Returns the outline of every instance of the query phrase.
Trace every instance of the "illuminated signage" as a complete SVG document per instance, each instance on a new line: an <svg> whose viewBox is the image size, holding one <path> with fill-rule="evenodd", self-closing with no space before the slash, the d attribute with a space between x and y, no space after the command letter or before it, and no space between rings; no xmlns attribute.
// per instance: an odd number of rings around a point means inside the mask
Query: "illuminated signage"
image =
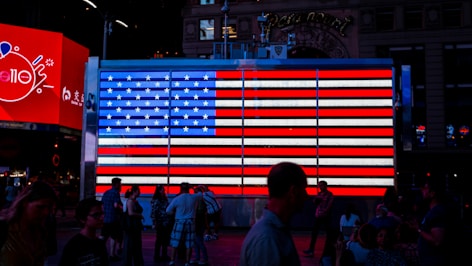
<svg viewBox="0 0 472 266"><path fill-rule="evenodd" d="M172 193L178 193L178 186L182 181L194 184L207 184L220 194L250 195L255 194L266 194L266 176L272 164L284 161L291 161L302 165L309 177L310 193L316 194L316 184L319 179L327 180L331 187L339 195L382 195L385 187L394 185L394 140L392 70L390 66L384 68L366 69L319 69L312 67L301 69L275 69L271 70L245 69L232 70L204 69L145 71L101 71L99 87L97 173L97 193L107 190L112 177L119 176L125 185L140 184L143 193L154 193L154 184L169 184Z"/></svg>

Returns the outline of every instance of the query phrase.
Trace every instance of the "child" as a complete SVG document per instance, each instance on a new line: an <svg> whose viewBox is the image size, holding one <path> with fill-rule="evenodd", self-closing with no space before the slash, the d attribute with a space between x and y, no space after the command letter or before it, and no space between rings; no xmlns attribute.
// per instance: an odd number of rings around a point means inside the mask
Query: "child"
<svg viewBox="0 0 472 266"><path fill-rule="evenodd" d="M76 214L75 216L81 225L81 229L79 233L74 236L68 241L64 247L62 255L59 262L59 266L82 265L81 263L88 262L88 265L109 265L108 254L104 240L98 238L97 232L103 226L104 214L102 202L92 198L81 200L76 208Z"/></svg>

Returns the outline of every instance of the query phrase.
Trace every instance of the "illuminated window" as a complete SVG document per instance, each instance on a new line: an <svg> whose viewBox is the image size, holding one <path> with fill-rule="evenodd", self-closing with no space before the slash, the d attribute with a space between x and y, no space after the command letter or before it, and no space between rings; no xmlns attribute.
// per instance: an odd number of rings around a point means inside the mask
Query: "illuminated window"
<svg viewBox="0 0 472 266"><path fill-rule="evenodd" d="M228 39L233 39L237 38L237 27L236 18L228 18L227 24L228 30ZM221 37L224 41L225 31L225 20L224 18L222 20Z"/></svg>
<svg viewBox="0 0 472 266"><path fill-rule="evenodd" d="M213 0L200 0L200 5L206 5L215 4L215 1Z"/></svg>
<svg viewBox="0 0 472 266"><path fill-rule="evenodd" d="M203 41L206 40L214 40L214 19L202 19L204 20L200 20L200 36L199 40Z"/></svg>

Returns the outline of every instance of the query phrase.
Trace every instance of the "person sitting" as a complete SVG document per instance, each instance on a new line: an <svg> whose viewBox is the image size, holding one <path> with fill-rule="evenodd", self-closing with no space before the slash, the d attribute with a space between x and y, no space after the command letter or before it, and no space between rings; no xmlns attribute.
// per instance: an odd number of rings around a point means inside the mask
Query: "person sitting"
<svg viewBox="0 0 472 266"><path fill-rule="evenodd" d="M376 216L367 222L373 225L378 229L383 228L387 228L393 232L397 227L399 225L399 221L393 216L389 216L388 214L388 210L386 206L382 204L378 204L376 208Z"/></svg>

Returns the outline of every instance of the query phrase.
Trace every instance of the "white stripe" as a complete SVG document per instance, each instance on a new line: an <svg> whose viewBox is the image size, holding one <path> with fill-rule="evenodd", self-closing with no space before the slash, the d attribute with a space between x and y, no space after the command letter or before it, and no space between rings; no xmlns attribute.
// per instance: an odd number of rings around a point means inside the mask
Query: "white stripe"
<svg viewBox="0 0 472 266"><path fill-rule="evenodd" d="M389 147L393 146L393 138L318 138L319 146L385 146ZM245 137L244 140L244 145L259 146L311 146L316 145L317 139L312 137L308 138L253 138ZM175 138L171 138L171 145L179 145L183 146L187 145L198 146L218 146L222 145L235 146L239 146L243 144L243 139L239 138ZM168 138L99 138L98 142L100 146L117 146L130 145L134 146L145 145L147 146L152 145L160 146L168 144Z"/></svg>
<svg viewBox="0 0 472 266"><path fill-rule="evenodd" d="M228 185L242 185L242 181L241 177L215 177L217 178L210 177L212 178L206 177L185 177L171 176L170 179L170 184L179 184L179 185L183 182L188 182L192 184L209 184Z"/></svg>
<svg viewBox="0 0 472 266"><path fill-rule="evenodd" d="M391 119L319 119L319 126L393 126L393 120Z"/></svg>
<svg viewBox="0 0 472 266"><path fill-rule="evenodd" d="M319 180L325 180L331 186L394 186L394 181L393 177L391 178L364 178L360 177L344 178L330 178L321 177L317 178L308 178L308 185L316 186Z"/></svg>
<svg viewBox="0 0 472 266"><path fill-rule="evenodd" d="M392 107L393 103L392 99L321 99L317 101L319 107ZM288 107L313 108L317 107L317 103L316 99L282 99L274 100L264 99L262 100L244 100L244 106L248 108L265 107L265 108ZM215 104L217 108L222 107L240 108L243 106L241 100L215 100Z"/></svg>
<svg viewBox="0 0 472 266"><path fill-rule="evenodd" d="M167 184L168 180L167 181L167 176L118 176L122 181L123 185L129 184L133 184L137 183L142 184ZM96 179L97 184L110 184L112 178L117 177L116 175L114 176L103 176L99 175Z"/></svg>
<svg viewBox="0 0 472 266"><path fill-rule="evenodd" d="M319 165L322 166L327 165L332 166L334 165L343 166L347 165L352 166L394 166L393 158L319 158ZM242 161L241 157L171 157L169 163L172 165L241 165ZM100 165L105 165L109 164L118 165L128 164L133 165L144 165L167 164L167 157L104 157L98 157L97 163ZM310 165L314 166L317 162L316 157L308 158L294 158L290 157L286 158L281 157L279 158L244 158L244 165L272 165L284 161L291 161L303 165Z"/></svg>
<svg viewBox="0 0 472 266"><path fill-rule="evenodd" d="M237 80L215 81L215 86L218 88L241 88L245 87L252 88L252 87L269 88L297 87L302 88L316 88L316 80L314 79L312 80L245 80L243 85L243 81ZM378 79L356 80L327 80L321 79L317 82L319 87L329 88L348 87L392 87L392 79Z"/></svg>
<svg viewBox="0 0 472 266"><path fill-rule="evenodd" d="M359 80L326 80L320 79L318 82L318 86L321 88L332 88L351 87L353 88L358 87L362 88L363 87L387 87L391 88L392 86L392 79L381 79Z"/></svg>
<svg viewBox="0 0 472 266"><path fill-rule="evenodd" d="M305 126L312 127L317 125L317 120L308 118L306 119L244 119L244 125L247 126ZM226 121L221 119L221 122L223 123ZM220 122L220 118L216 121Z"/></svg>
<svg viewBox="0 0 472 266"><path fill-rule="evenodd" d="M244 80L244 86L248 88L257 88L255 87L262 88L311 88L315 89L316 87L316 80Z"/></svg>

